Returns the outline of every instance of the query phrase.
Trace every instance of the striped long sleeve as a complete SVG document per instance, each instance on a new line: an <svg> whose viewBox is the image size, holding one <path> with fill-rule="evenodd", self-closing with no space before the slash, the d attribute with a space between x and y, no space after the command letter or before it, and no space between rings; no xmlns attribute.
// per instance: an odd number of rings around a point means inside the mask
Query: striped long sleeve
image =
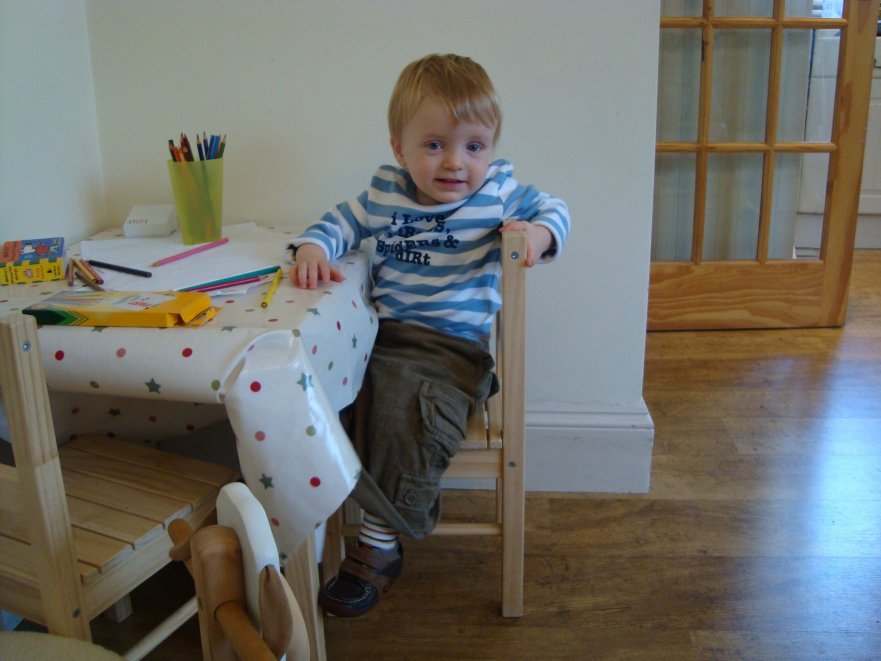
<svg viewBox="0 0 881 661"><path fill-rule="evenodd" d="M374 176L368 189L355 198L338 205L305 231L293 244L313 243L322 246L330 259L339 258L351 249L358 249L365 239L375 239L372 297L380 319L390 319L427 326L452 335L484 342L489 335L494 315L500 307L499 280L501 272L499 226L510 220L526 220L546 227L554 237L554 248L541 258L546 261L558 256L569 234L570 222L568 209L563 201L517 182L513 176L513 167L506 161L497 161L490 165L484 184L470 196L456 203L421 207L415 201L415 187L405 170L390 166L382 166Z"/></svg>

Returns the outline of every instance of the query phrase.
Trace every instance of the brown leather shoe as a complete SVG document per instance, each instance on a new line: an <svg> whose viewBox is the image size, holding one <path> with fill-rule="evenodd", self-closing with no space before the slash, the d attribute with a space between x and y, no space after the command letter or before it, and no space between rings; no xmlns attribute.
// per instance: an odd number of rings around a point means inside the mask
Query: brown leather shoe
<svg viewBox="0 0 881 661"><path fill-rule="evenodd" d="M399 541L395 549L387 551L365 545L358 544L342 562L339 574L322 587L319 594L318 603L327 613L343 617L355 617L363 615L375 607L381 596L387 592L403 569L403 548Z"/></svg>

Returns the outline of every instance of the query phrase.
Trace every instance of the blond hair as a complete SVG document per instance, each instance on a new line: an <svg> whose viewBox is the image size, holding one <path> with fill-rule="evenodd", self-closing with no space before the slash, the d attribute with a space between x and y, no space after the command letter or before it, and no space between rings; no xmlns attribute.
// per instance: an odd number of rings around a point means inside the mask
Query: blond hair
<svg viewBox="0 0 881 661"><path fill-rule="evenodd" d="M392 137L400 137L403 128L414 115L424 99L430 98L444 104L457 122L462 121L477 122L494 129L494 143L498 141L501 129L502 117L500 106L496 92L489 76L481 65L467 57L451 54L432 54L408 64L401 72L391 95L388 112L389 131Z"/></svg>

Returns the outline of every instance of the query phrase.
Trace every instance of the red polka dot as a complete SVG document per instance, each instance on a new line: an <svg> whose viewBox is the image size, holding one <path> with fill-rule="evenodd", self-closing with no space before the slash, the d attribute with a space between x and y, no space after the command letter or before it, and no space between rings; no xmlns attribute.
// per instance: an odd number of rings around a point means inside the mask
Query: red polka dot
<svg viewBox="0 0 881 661"><path fill-rule="evenodd" d="M55 352L54 356L57 361L59 361L63 360L65 355L63 350L59 350Z"/></svg>
<svg viewBox="0 0 881 661"><path fill-rule="evenodd" d="M314 355L317 354L318 350L318 345L313 345L311 349L311 353Z"/></svg>
<svg viewBox="0 0 881 661"><path fill-rule="evenodd" d="M312 477L310 480L310 484L312 487L316 487L320 486L321 482L319 478L317 477Z"/></svg>
<svg viewBox="0 0 881 661"><path fill-rule="evenodd" d="M118 348L116 351L116 356L120 358L124 357L126 354L126 349L124 348Z"/></svg>
<svg viewBox="0 0 881 661"><path fill-rule="evenodd" d="M364 362L367 362L369 357L367 353L365 353L363 358Z"/></svg>
<svg viewBox="0 0 881 661"><path fill-rule="evenodd" d="M342 385L345 386L348 384L348 377L344 377L342 381Z"/></svg>
<svg viewBox="0 0 881 661"><path fill-rule="evenodd" d="M261 441L265 440L265 432L261 431L257 431L255 434L255 438L257 441Z"/></svg>
<svg viewBox="0 0 881 661"><path fill-rule="evenodd" d="M273 525L277 527L280 526L280 522L276 517L272 517L270 520L272 524Z"/></svg>
<svg viewBox="0 0 881 661"><path fill-rule="evenodd" d="M270 323L274 323L279 321L279 319L277 318L271 318L267 320Z"/></svg>
<svg viewBox="0 0 881 661"><path fill-rule="evenodd" d="M182 350L181 355L185 358L191 357L190 356L194 353L193 352L192 348L187 347Z"/></svg>
<svg viewBox="0 0 881 661"><path fill-rule="evenodd" d="M338 330L341 330L341 322L337 321L336 324Z"/></svg>
<svg viewBox="0 0 881 661"><path fill-rule="evenodd" d="M255 393L260 391L262 387L262 386L259 381L255 381L250 384L250 390Z"/></svg>
<svg viewBox="0 0 881 661"><path fill-rule="evenodd" d="M351 303L353 308L356 309L358 308L357 304L355 300L352 300Z"/></svg>

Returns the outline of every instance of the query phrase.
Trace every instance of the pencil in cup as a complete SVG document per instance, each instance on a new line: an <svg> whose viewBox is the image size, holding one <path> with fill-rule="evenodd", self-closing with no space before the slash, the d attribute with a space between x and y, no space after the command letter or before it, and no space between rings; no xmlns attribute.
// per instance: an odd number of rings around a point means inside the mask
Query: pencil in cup
<svg viewBox="0 0 881 661"><path fill-rule="evenodd" d="M221 236L223 220L222 208L223 196L223 158L202 161L185 161L177 162L170 159L167 164L175 201L181 235L183 243L189 245L218 240Z"/></svg>

